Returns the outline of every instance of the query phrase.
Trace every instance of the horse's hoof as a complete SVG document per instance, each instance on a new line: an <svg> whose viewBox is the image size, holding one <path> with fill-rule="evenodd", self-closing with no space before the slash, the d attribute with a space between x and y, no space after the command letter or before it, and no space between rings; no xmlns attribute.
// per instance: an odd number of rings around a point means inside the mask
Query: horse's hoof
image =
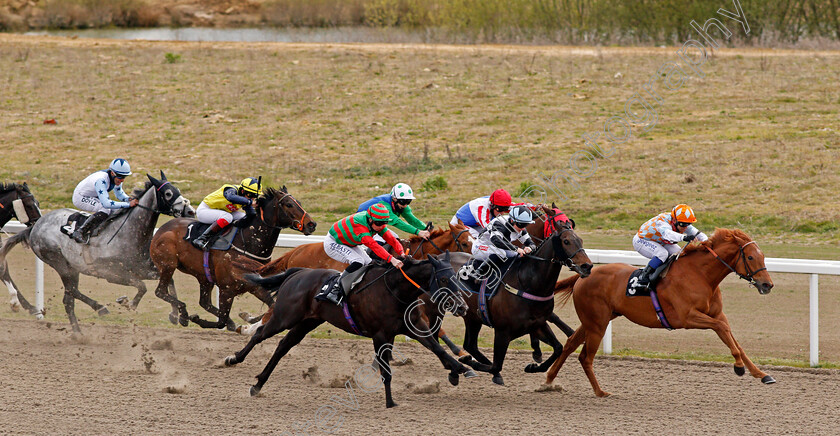
<svg viewBox="0 0 840 436"><path fill-rule="evenodd" d="M226 367L230 367L235 365L238 363L236 358L235 355L231 355L224 358L224 364Z"/></svg>
<svg viewBox="0 0 840 436"><path fill-rule="evenodd" d="M529 363L524 369L524 371L527 373L535 373L539 372L538 369L539 366L535 363Z"/></svg>
<svg viewBox="0 0 840 436"><path fill-rule="evenodd" d="M463 373L464 378L471 378L478 377L478 374L474 371L472 369L468 369L467 371Z"/></svg>
<svg viewBox="0 0 840 436"><path fill-rule="evenodd" d="M19 312L21 305L18 303L10 303L11 308L12 312Z"/></svg>
<svg viewBox="0 0 840 436"><path fill-rule="evenodd" d="M191 317L179 317L178 320L181 326L187 327L189 324ZM192 316L197 318L197 315Z"/></svg>
<svg viewBox="0 0 840 436"><path fill-rule="evenodd" d="M745 368L743 367L734 366L734 370L735 374L739 376L743 376L745 373Z"/></svg>
<svg viewBox="0 0 840 436"><path fill-rule="evenodd" d="M448 377L448 379L451 385L456 386L459 384L459 375L455 373L450 373Z"/></svg>
<svg viewBox="0 0 840 436"><path fill-rule="evenodd" d="M392 408L397 406L397 403L396 403L392 401L389 403L386 402L386 408Z"/></svg>
<svg viewBox="0 0 840 436"><path fill-rule="evenodd" d="M537 351L535 351L532 353L532 357L535 362L540 363L542 362L542 353Z"/></svg>
<svg viewBox="0 0 840 436"><path fill-rule="evenodd" d="M498 384L496 385L504 386L504 382L502 376L497 374L498 375L494 375L492 379L493 383Z"/></svg>
<svg viewBox="0 0 840 436"><path fill-rule="evenodd" d="M235 332L237 332L237 326L232 320L228 320L226 327L228 331Z"/></svg>
<svg viewBox="0 0 840 436"><path fill-rule="evenodd" d="M178 315L174 313L170 313L169 316L169 320L171 324L176 325L179 323L179 319Z"/></svg>
<svg viewBox="0 0 840 436"><path fill-rule="evenodd" d="M765 375L762 379L762 383L767 384L772 384L776 383L776 381L773 377L769 375Z"/></svg>
<svg viewBox="0 0 840 436"><path fill-rule="evenodd" d="M249 390L250 396L255 397L253 396L257 396L260 392L261 389L256 386L252 386Z"/></svg>
<svg viewBox="0 0 840 436"><path fill-rule="evenodd" d="M472 356L468 355L464 355L459 358L458 361L465 364L469 364L473 361Z"/></svg>
<svg viewBox="0 0 840 436"><path fill-rule="evenodd" d="M238 314L238 315L242 320L246 322L250 322L251 316L248 312L243 311Z"/></svg>
<svg viewBox="0 0 840 436"><path fill-rule="evenodd" d="M116 302L122 306L129 308L129 301L127 296L121 296L116 299Z"/></svg>
<svg viewBox="0 0 840 436"><path fill-rule="evenodd" d="M110 314L110 313L106 306L105 308L104 306L99 309L98 308L97 314L100 316L104 316Z"/></svg>

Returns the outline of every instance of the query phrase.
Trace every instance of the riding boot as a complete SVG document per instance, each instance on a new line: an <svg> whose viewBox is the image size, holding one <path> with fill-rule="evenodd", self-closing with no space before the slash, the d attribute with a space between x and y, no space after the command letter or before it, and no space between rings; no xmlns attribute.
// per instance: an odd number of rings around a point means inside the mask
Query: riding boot
<svg viewBox="0 0 840 436"><path fill-rule="evenodd" d="M647 288L650 283L650 275L654 272L654 268L649 265L647 265L642 272L637 281L634 287L637 288Z"/></svg>
<svg viewBox="0 0 840 436"><path fill-rule="evenodd" d="M86 244L88 243L93 230L108 218L108 213L100 211L95 213L87 219L83 225L76 229L72 235L72 237L76 242Z"/></svg>
<svg viewBox="0 0 840 436"><path fill-rule="evenodd" d="M204 231L204 233L194 240L192 242L193 246L203 251L207 250L209 246L211 246L223 228L217 222L213 222L211 226Z"/></svg>
<svg viewBox="0 0 840 436"><path fill-rule="evenodd" d="M352 286L352 282L355 277L350 278L351 283L346 283L349 276L353 275L353 273L363 266L361 263L355 262L347 267L340 275L329 290L323 290L316 295L315 299L319 301L330 301L337 305L340 305L346 295L346 290Z"/></svg>

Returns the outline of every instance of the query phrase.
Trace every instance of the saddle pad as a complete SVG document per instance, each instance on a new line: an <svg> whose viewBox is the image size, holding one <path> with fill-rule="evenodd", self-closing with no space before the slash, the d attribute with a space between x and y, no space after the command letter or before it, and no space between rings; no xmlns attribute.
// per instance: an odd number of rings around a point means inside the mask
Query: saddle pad
<svg viewBox="0 0 840 436"><path fill-rule="evenodd" d="M326 281L322 284L321 288L320 288L322 292L325 292L334 286L340 276L340 274L335 274L330 276L329 276Z"/></svg>
<svg viewBox="0 0 840 436"><path fill-rule="evenodd" d="M87 213L83 212L75 212L68 216L68 218L65 224L61 226L60 231L69 237L72 237L72 235L77 228L81 227L84 223L91 215Z"/></svg>
<svg viewBox="0 0 840 436"><path fill-rule="evenodd" d="M229 250L232 245L232 242L239 229L233 226L229 226L227 230L217 237L213 244L210 248L214 250L219 250L224 251ZM210 227L210 224L202 223L198 221L195 221L188 225L184 239L190 243L203 234L206 229Z"/></svg>
<svg viewBox="0 0 840 436"><path fill-rule="evenodd" d="M642 274L643 269L636 269L631 275L628 281L626 289L626 296L630 297L641 296L650 296L650 288L641 289L632 287L638 281L638 277ZM655 287L655 283L651 281L651 286Z"/></svg>

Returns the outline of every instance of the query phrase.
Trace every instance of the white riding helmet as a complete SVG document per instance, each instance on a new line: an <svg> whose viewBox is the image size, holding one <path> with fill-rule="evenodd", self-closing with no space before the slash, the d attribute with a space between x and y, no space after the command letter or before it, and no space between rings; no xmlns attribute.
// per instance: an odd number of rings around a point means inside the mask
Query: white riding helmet
<svg viewBox="0 0 840 436"><path fill-rule="evenodd" d="M116 175L121 176L128 176L132 174L129 163L124 159L120 158L116 158L110 163L109 170L113 171Z"/></svg>
<svg viewBox="0 0 840 436"><path fill-rule="evenodd" d="M533 214L531 210L525 206L519 205L512 208L509 214L510 220L520 225L520 227L524 227L525 225L534 223Z"/></svg>
<svg viewBox="0 0 840 436"><path fill-rule="evenodd" d="M415 199L413 192L410 186L404 183L397 183L392 189L390 194L392 198L397 200L406 199L411 200Z"/></svg>

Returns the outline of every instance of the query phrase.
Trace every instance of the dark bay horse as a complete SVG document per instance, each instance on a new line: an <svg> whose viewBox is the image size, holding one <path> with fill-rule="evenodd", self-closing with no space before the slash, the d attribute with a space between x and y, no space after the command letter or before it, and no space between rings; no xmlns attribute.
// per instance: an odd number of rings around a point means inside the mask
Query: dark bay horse
<svg viewBox="0 0 840 436"><path fill-rule="evenodd" d="M311 331L326 321L347 332L372 338L382 381L385 387L386 407L396 407L391 391L391 361L394 337L399 334L409 335L433 352L450 372L448 377L451 384L458 385L460 373L468 377L474 374L442 349L433 337L415 335L407 322L416 328L429 330L416 311L411 310L421 292L436 296L443 295L457 302L450 307L456 315L463 312L463 301L449 287L454 273L447 253L441 260L431 255L424 262L407 258L401 271L390 266L372 266L356 289L346 298L347 306L340 307L332 303L315 301L314 297L327 279L338 271L322 269L291 268L278 275L266 278L255 275L248 277L253 281L277 293L271 317L265 325L260 326L242 350L225 358L225 365L231 366L242 362L255 345L285 330L290 330L279 343L273 355L250 389L251 396L258 394L281 358ZM428 289L419 287L418 283L426 285Z"/></svg>
<svg viewBox="0 0 840 436"><path fill-rule="evenodd" d="M157 279L159 274L149 258L149 244L159 216L162 212L177 217L195 215L188 201L161 171L161 180L148 175L150 182L145 184L145 188L134 192L133 196L139 199L138 206L112 214L99 228L98 236L92 237L89 244L79 244L60 231L70 216L78 211L71 209L59 209L47 213L31 227L7 240L0 251L0 263L4 262L6 254L15 245L22 242L27 243L36 256L57 271L64 286L64 306L74 332L80 332L75 312L75 300L78 299L91 307L101 316L110 313L106 307L80 292L78 286L80 274L90 275L116 284L135 287L139 290L127 307L135 309L146 290L143 280ZM174 293L174 286L167 290Z"/></svg>
<svg viewBox="0 0 840 436"><path fill-rule="evenodd" d="M0 183L0 228L6 225L12 218L16 218L20 223L30 227L41 217L41 213L38 202L30 191L28 185L24 182L23 184L9 183ZM32 305L17 291L17 287L10 276L7 263L3 262L0 266L0 278L9 290L11 311L17 312L22 307L31 314L41 316L37 309Z"/></svg>
<svg viewBox="0 0 840 436"><path fill-rule="evenodd" d="M454 252L458 251L470 253L472 246L472 238L467 227L460 223L456 225L448 224L449 229L433 229L428 240L415 235L407 240L401 240L406 253L410 254L414 259L423 259L428 254L441 254L446 251ZM268 263L255 271L263 277L279 273L293 267L318 268L332 269L340 271L344 270L348 265L330 258L325 252L322 243L312 243L298 246L281 257ZM243 334L251 334L261 325L268 321L271 315L271 308L261 317L252 318L246 314L240 314L250 325L240 326L236 330ZM444 341L454 354L462 356L467 354L449 339L443 329L438 329L438 338ZM421 314L427 324L430 320L422 309Z"/></svg>
<svg viewBox="0 0 840 436"><path fill-rule="evenodd" d="M490 295L495 289L495 296L485 302L480 300L479 294L465 290L464 285L459 288L468 306L467 313L463 317L465 325L464 349L472 356L462 357L461 361L478 370L493 373L493 382L500 385L504 384L501 372L509 343L522 335L533 333L542 341L550 345L554 351L546 361L539 365L532 363L525 367L526 372L544 372L561 354L563 347L546 322L553 315L554 303L554 288L563 264L585 276L591 271L592 265L582 246L581 240L574 232L569 222L554 221L552 235L543 240L535 252L515 259L506 274L500 272L485 291ZM478 349L478 335L483 325L491 325L494 329L493 361L488 360ZM453 256L452 267L459 268L466 262L466 258Z"/></svg>
<svg viewBox="0 0 840 436"><path fill-rule="evenodd" d="M769 293L773 285L764 263L764 255L756 243L741 230L717 229L710 239L704 242L687 246L658 285L656 290L666 321L672 328L699 329L712 329L729 348L735 359L734 370L739 377L745 373L745 364L751 375L766 384L776 383L773 377L758 369L747 356L732 334L728 321L722 310L722 299L719 284L731 272L748 281L763 295ZM629 278L636 268L626 264L609 264L597 267L588 278L570 277L557 283L556 291L563 296L561 303L572 297L581 325L565 344L561 357L553 363L547 375L546 384L551 384L568 356L583 344L579 359L596 395L601 398L610 394L601 389L593 371L593 361L610 320L622 315L634 323L651 328L664 328L649 297L626 297L625 292Z"/></svg>
<svg viewBox="0 0 840 436"><path fill-rule="evenodd" d="M307 235L315 230L316 224L284 186L279 190L269 187L257 200L257 214L248 227L242 228L235 237L231 249L227 251L210 250L205 261L205 252L196 248L184 238L188 225L195 221L190 219L174 219L161 226L151 241L151 258L160 273L160 280L154 294L178 308L179 315L177 319L169 319L174 323L179 322L186 327L191 320L204 328L218 328L227 327L233 331L235 325L229 316L233 298L245 292L251 293L269 306L274 302L265 290L244 279L231 265L239 258L250 259L259 263L268 262L281 230L291 227ZM199 305L210 313L218 317L218 321L206 321L195 315L189 317L185 304L166 291L177 269L198 279L200 287ZM212 306L211 291L215 284L219 289L219 307Z"/></svg>

